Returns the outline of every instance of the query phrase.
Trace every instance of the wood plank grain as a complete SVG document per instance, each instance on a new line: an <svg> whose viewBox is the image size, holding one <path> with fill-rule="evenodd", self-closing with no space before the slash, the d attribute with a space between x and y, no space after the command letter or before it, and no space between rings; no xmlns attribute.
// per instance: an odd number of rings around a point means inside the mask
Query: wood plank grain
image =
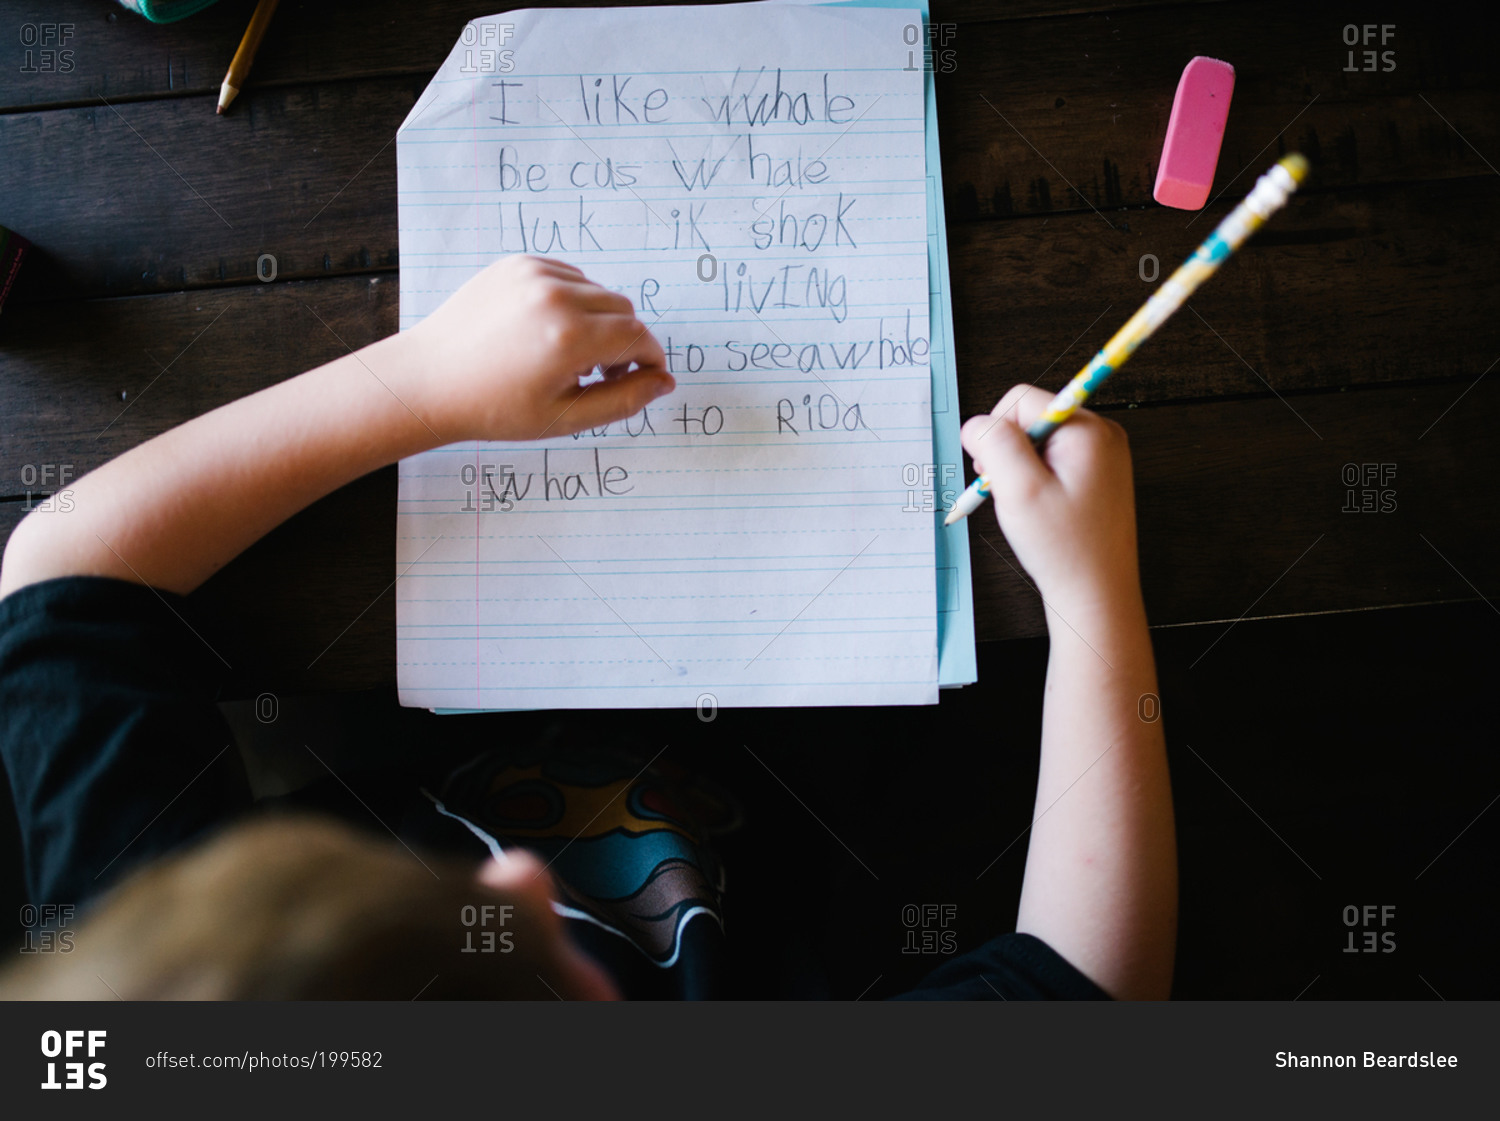
<svg viewBox="0 0 1500 1121"><path fill-rule="evenodd" d="M0 330L0 411L6 418L6 439L0 447L0 496L22 493L27 464L67 464L75 476L186 420L327 361L396 331L398 283L391 273L326 281L259 284L217 290L7 308Z"/></svg>
<svg viewBox="0 0 1500 1121"><path fill-rule="evenodd" d="M0 211L9 227L29 237L37 250L18 280L14 300L168 291L254 281L259 273L288 279L397 267L395 132L426 83L420 77L280 88L239 98L233 115L218 119L190 98L0 116L0 147L8 153L0 169Z"/></svg>
<svg viewBox="0 0 1500 1121"><path fill-rule="evenodd" d="M1103 406L1237 395L1296 394L1339 386L1476 377L1500 354L1488 293L1500 285L1500 261L1484 247L1500 236L1500 177L1305 196L1235 259L1100 393ZM70 464L77 474L176 424L337 356L396 330L398 279L388 273L125 298L8 307L0 324L0 404L8 437L0 446L0 495L22 493L25 464ZM984 412L1017 380L1058 387L1141 301L1152 286L1140 279L1140 256L1155 253L1163 271L1190 249L1197 231L1183 231L1177 215L1153 210L1112 231L1085 212L1038 222L985 222L957 227L952 238L951 270L962 412Z"/></svg>
<svg viewBox="0 0 1500 1121"><path fill-rule="evenodd" d="M1500 597L1500 568L1492 528L1500 519L1500 494L1484 483L1500 470L1500 444L1493 439L1491 418L1500 406L1500 381L1483 378L1476 384L1460 382L1305 395L1296 400L1297 411L1319 431L1316 437L1275 398L1114 410L1132 437L1143 579L1150 618L1155 626L1219 621L1202 629L1206 657L1217 642L1232 642L1235 619ZM204 607L221 618L221 652L233 667L238 694L390 685L394 675L395 473L393 468L369 475L297 516L231 564L196 594ZM1040 600L1022 575L989 510L971 522L975 610L981 640L1037 635L1045 629ZM21 504L0 502L0 532L9 535ZM1362 473L1366 464L1391 466L1367 482Z"/></svg>
<svg viewBox="0 0 1500 1121"><path fill-rule="evenodd" d="M1300 196L1196 294L1098 395L1101 404L1278 392L1479 374L1500 355L1500 340L1488 295L1500 281L1500 265L1486 249L1496 235L1473 232L1500 214L1500 177L1491 177ZM1162 278L1194 249L1201 234L1230 207L1218 202L1198 226L1184 230L1181 213L1159 209L1140 212L1109 230L1092 213L1032 222L977 223L955 227L950 234L950 261L961 400L966 412L988 411L1010 385L1022 380L1059 388L1146 298Z"/></svg>
<svg viewBox="0 0 1500 1121"><path fill-rule="evenodd" d="M1493 173L1500 156L1500 108L1496 74L1483 39L1437 5L1394 4L1360 9L1359 24L1386 24L1395 30L1369 71L1363 47L1346 47L1343 28L1354 18L1313 18L1305 4L1280 0L1189 14L1173 10L958 29L953 70L936 78L947 207L949 221L1094 208L1113 214L1114 208L1149 205L1176 85L1184 65L1196 54L1224 59L1236 67L1235 87L1215 181L1215 194L1242 195L1279 154L1301 149L1315 169L1309 188Z"/></svg>
<svg viewBox="0 0 1500 1121"><path fill-rule="evenodd" d="M1339 28L1297 18L1295 4L1215 6L1212 20L1183 18L1181 8L1141 9L1119 18L1079 17L963 26L955 40L956 70L939 77L939 114L949 220L1088 211L1103 230L1136 221L1123 207L1146 207L1201 235L1208 220L1156 207L1149 195L1176 76L1189 55L1216 45L1243 65L1221 163L1220 190L1234 200L1285 145L1303 147L1316 162L1311 194L1340 186L1488 175L1500 149L1500 98L1478 40L1416 14L1396 72L1345 74ZM0 215L41 250L12 298L19 301L170 290L252 280L262 254L272 254L280 277L301 278L396 267L395 131L425 86L426 74L246 90L230 116L214 118L211 95L0 116Z"/></svg>
<svg viewBox="0 0 1500 1121"><path fill-rule="evenodd" d="M43 14L33 5L9 0L0 6L0 25L11 29L0 68L0 112L97 100L101 95L112 100L215 94L254 7L253 0L222 0L198 16L174 24L154 25L95 0L51 0ZM508 9L503 5L477 0L427 0L418 7L402 0L364 0L355 12L346 6L317 3L282 4L256 60L249 91L273 86L395 74L431 74L457 40L466 21ZM980 0L936 0L933 21L970 23L1001 19L1009 21L1055 15L1118 12L1151 4L1153 0L1017 0L1001 5ZM571 3L536 3L526 7L596 6L595 0L575 0ZM629 0L618 7L651 4L655 0Z"/></svg>
<svg viewBox="0 0 1500 1121"><path fill-rule="evenodd" d="M1500 381L1486 378L1465 395L1466 383L1317 394L1296 398L1296 410L1318 431L1317 437L1277 399L1179 405L1110 412L1130 433L1135 471L1143 583L1149 616L1155 625L1221 620L1223 625L1205 629L1205 648L1236 619L1496 596L1500 591L1500 562L1492 528L1500 518L1500 498L1492 488L1473 484L1500 469L1500 447L1491 434L1490 411L1500 404ZM975 601L980 638L1004 638L1043 632L1041 602L1013 566L1015 561L988 510L972 521ZM1367 502L1395 507L1384 512L1358 512ZM1377 465L1368 483L1364 465Z"/></svg>

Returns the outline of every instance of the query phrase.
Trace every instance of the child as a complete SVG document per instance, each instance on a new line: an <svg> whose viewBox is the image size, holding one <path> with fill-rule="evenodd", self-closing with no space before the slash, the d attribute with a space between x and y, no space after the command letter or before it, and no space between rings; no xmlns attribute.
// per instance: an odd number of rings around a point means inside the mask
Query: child
<svg viewBox="0 0 1500 1121"><path fill-rule="evenodd" d="M28 516L13 533L0 570L0 748L18 810L31 901L88 906L74 952L13 971L3 991L17 996L407 997L420 973L435 976L428 996L561 996L720 996L722 872L705 842L734 819L728 798L664 763L597 749L487 749L406 798L346 790L400 842L364 840L343 824L297 818L222 827L252 810L246 777L213 699L216 661L185 597L240 552L299 509L363 474L431 447L471 440L515 441L569 433L628 417L674 386L661 349L629 303L560 261L511 256L482 271L417 327L180 425L79 479L68 515ZM949 962L910 995L921 997L1166 997L1169 988L1176 914L1172 815L1161 726L1138 719L1138 698L1156 687L1139 587L1128 453L1118 426L1084 411L1057 433L1041 461L1020 432L1046 398L1017 386L993 414L965 426L965 447L990 470L1000 525L1045 598L1052 641L1037 807L1017 930ZM577 375L598 365L606 379L581 390ZM490 935L496 958L467 956ZM505 922L479 924L487 906Z"/></svg>
<svg viewBox="0 0 1500 1121"><path fill-rule="evenodd" d="M1053 395L1029 385L1014 386L989 416L970 418L961 434L978 472L989 474L996 517L1018 560L1035 581L1044 604L1050 641L1038 789L1016 929L1040 938L1114 997L1165 998L1169 995L1175 946L1177 886L1174 821L1161 720L1142 719L1141 698L1157 693L1155 668L1140 586L1130 457L1125 432L1118 424L1083 409L1053 434L1039 458L1025 432Z"/></svg>

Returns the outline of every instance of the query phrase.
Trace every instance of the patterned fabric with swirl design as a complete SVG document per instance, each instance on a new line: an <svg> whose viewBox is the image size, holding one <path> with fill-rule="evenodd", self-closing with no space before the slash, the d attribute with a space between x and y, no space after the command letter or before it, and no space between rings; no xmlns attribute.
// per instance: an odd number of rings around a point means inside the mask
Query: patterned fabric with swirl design
<svg viewBox="0 0 1500 1121"><path fill-rule="evenodd" d="M716 996L722 958L724 871L707 842L737 826L740 815L730 796L660 757L650 762L623 752L551 744L544 749L486 751L451 775L435 799L440 812L458 820L494 850L519 846L532 850L549 866L561 896L556 909L569 920L570 934L611 973L630 997L700 998Z"/></svg>

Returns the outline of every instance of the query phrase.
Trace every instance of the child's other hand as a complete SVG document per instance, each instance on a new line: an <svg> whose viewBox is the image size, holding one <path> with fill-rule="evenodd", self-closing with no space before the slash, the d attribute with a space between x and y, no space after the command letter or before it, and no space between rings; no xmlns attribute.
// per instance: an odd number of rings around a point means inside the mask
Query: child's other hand
<svg viewBox="0 0 1500 1121"><path fill-rule="evenodd" d="M497 261L469 280L430 316L403 334L419 374L423 402L438 420L433 427L446 439L511 441L560 436L627 418L675 386L660 345L636 315L630 298L587 280L578 268L552 259L515 255ZM605 368L605 380L580 389L577 380L597 366Z"/></svg>
<svg viewBox="0 0 1500 1121"><path fill-rule="evenodd" d="M989 476L991 498L1001 530L1048 604L1091 608L1121 602L1120 596L1139 596L1137 544L1130 456L1125 432L1118 424L1083 408L1053 433L1039 456L1025 432L1054 394L1025 384L1013 386L990 415L971 417L961 431L962 444L973 458L975 470Z"/></svg>

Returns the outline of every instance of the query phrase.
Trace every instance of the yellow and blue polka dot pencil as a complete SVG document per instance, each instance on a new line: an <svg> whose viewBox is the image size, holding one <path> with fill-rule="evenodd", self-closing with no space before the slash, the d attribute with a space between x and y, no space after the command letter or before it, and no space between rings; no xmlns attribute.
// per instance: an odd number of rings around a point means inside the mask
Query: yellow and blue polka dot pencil
<svg viewBox="0 0 1500 1121"><path fill-rule="evenodd" d="M1308 174L1308 162L1295 152L1278 161L1193 253L1050 402L1026 433L1038 447L1088 399L1092 393L1150 337L1222 263L1285 204ZM975 511L989 495L989 479L981 474L955 501L943 524L950 525Z"/></svg>

